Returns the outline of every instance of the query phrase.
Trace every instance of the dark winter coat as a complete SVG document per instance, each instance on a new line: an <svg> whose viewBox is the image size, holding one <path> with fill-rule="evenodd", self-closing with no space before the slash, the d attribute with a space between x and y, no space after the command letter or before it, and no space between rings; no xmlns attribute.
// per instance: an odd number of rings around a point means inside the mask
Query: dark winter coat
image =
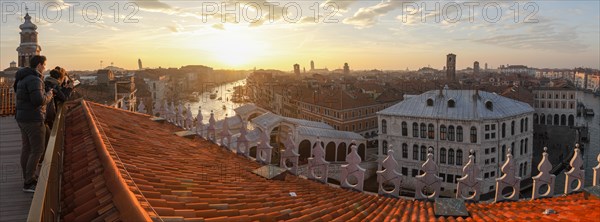
<svg viewBox="0 0 600 222"><path fill-rule="evenodd" d="M72 92L72 88L63 87L59 84L58 80L50 76L47 76L44 81L46 90L47 91L53 90L54 94L54 97L51 102L48 103L46 109L46 122L51 129L54 119L56 115L58 105L59 105L68 100Z"/></svg>
<svg viewBox="0 0 600 222"><path fill-rule="evenodd" d="M52 99L52 94L46 94L44 83L42 80L42 75L37 70L27 67L19 70L17 72L14 86L16 94L16 115L15 117L18 122L44 122L46 114L46 106Z"/></svg>

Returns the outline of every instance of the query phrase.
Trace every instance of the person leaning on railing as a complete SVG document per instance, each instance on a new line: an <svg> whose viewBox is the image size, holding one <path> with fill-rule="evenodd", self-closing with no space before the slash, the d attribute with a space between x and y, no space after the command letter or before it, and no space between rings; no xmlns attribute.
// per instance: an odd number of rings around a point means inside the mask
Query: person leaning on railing
<svg viewBox="0 0 600 222"><path fill-rule="evenodd" d="M73 81L71 81L65 69L57 66L56 68L50 71L50 76L47 76L44 81L46 89L46 91L54 91L54 96L52 102L48 103L46 111L46 123L51 130L58 106L69 99L73 90Z"/></svg>
<svg viewBox="0 0 600 222"><path fill-rule="evenodd" d="M42 74L45 69L46 63L46 57L37 55L30 59L30 67L23 68L17 71L14 87L16 94L16 113L15 117L19 126L22 137L21 168L22 167L24 182L23 191L31 193L35 191L37 180L35 173L40 157L44 151L45 143L45 136L47 128L44 122L46 115L46 106L51 100L53 96L53 90L45 92L45 87L42 78Z"/></svg>

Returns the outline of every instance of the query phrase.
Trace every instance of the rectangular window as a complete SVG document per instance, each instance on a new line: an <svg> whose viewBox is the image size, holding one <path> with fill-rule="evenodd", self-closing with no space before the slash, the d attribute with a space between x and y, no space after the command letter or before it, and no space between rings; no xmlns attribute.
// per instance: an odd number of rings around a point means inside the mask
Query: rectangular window
<svg viewBox="0 0 600 222"><path fill-rule="evenodd" d="M489 178L489 173L486 172L484 175L484 178Z"/></svg>
<svg viewBox="0 0 600 222"><path fill-rule="evenodd" d="M491 139L495 139L496 138L496 134L495 133L491 133Z"/></svg>
<svg viewBox="0 0 600 222"><path fill-rule="evenodd" d="M408 176L408 168L404 167L402 167L402 173L401 171L402 175Z"/></svg>
<svg viewBox="0 0 600 222"><path fill-rule="evenodd" d="M494 157L493 159L492 157L491 162L491 163L495 163L496 162Z"/></svg>
<svg viewBox="0 0 600 222"><path fill-rule="evenodd" d="M485 150L485 154L489 154L489 150L490 151L487 147Z"/></svg>
<svg viewBox="0 0 600 222"><path fill-rule="evenodd" d="M496 152L496 148L494 147L491 148L491 153L495 153Z"/></svg>
<svg viewBox="0 0 600 222"><path fill-rule="evenodd" d="M492 123L491 130L496 130L496 126L497 125L493 124Z"/></svg>
<svg viewBox="0 0 600 222"><path fill-rule="evenodd" d="M448 183L452 183L454 180L454 175L450 174L447 174L447 181Z"/></svg>
<svg viewBox="0 0 600 222"><path fill-rule="evenodd" d="M490 127L490 125L485 125L485 131L489 131Z"/></svg>
<svg viewBox="0 0 600 222"><path fill-rule="evenodd" d="M412 177L416 177L418 174L418 170L416 169L412 169Z"/></svg>
<svg viewBox="0 0 600 222"><path fill-rule="evenodd" d="M446 177L446 174L442 173L439 173L439 177L442 178L442 182L447 182L445 181Z"/></svg>
<svg viewBox="0 0 600 222"><path fill-rule="evenodd" d="M493 172L490 172L490 176L493 177L495 177L495 171L491 171Z"/></svg>

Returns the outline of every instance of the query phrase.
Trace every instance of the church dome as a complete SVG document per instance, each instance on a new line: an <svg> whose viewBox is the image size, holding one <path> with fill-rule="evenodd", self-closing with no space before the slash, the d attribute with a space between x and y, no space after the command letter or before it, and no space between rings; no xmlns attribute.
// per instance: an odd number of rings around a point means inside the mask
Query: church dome
<svg viewBox="0 0 600 222"><path fill-rule="evenodd" d="M25 17L24 16L25 22L18 27L22 30L30 29L32 30L36 30L37 28L37 26L31 22L31 16L27 13Z"/></svg>

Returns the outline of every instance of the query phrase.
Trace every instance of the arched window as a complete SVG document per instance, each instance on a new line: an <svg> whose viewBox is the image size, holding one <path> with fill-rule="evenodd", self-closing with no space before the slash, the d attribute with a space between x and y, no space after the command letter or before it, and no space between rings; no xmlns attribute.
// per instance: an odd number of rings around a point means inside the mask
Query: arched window
<svg viewBox="0 0 600 222"><path fill-rule="evenodd" d="M427 128L425 123L421 123L420 126L421 138L426 138L427 136Z"/></svg>
<svg viewBox="0 0 600 222"><path fill-rule="evenodd" d="M419 148L417 144L414 144L413 147L413 160L418 160L419 158L419 153L418 148Z"/></svg>
<svg viewBox="0 0 600 222"><path fill-rule="evenodd" d="M420 156L421 161L425 161L426 159L427 153L427 149L426 147L422 145L420 149Z"/></svg>
<svg viewBox="0 0 600 222"><path fill-rule="evenodd" d="M402 146L402 158L407 159L408 159L408 145L405 143L403 143Z"/></svg>
<svg viewBox="0 0 600 222"><path fill-rule="evenodd" d="M456 131L457 131L456 136L457 143L458 142L462 142L463 140L463 131L462 126L457 126Z"/></svg>
<svg viewBox="0 0 600 222"><path fill-rule="evenodd" d="M402 136L407 136L408 134L407 124L406 122L402 122L401 126L402 128Z"/></svg>
<svg viewBox="0 0 600 222"><path fill-rule="evenodd" d="M446 162L446 150L445 148L441 148L440 151L440 157L439 161L441 164L445 164Z"/></svg>
<svg viewBox="0 0 600 222"><path fill-rule="evenodd" d="M434 126L433 124L429 124L428 127L428 138L430 139L434 139Z"/></svg>
<svg viewBox="0 0 600 222"><path fill-rule="evenodd" d="M413 137L418 137L418 122L417 124L416 122L412 124Z"/></svg>
<svg viewBox="0 0 600 222"><path fill-rule="evenodd" d="M502 123L502 138L505 138L506 128L506 124L504 123Z"/></svg>
<svg viewBox="0 0 600 222"><path fill-rule="evenodd" d="M387 122L384 118L384 120L382 120L381 124L382 126L381 125L382 134L386 134L387 132Z"/></svg>
<svg viewBox="0 0 600 222"><path fill-rule="evenodd" d="M528 117L525 118L525 123L524 127L525 129L523 130L527 132L528 130L528 124L529 126L528 121Z"/></svg>
<svg viewBox="0 0 600 222"><path fill-rule="evenodd" d="M525 138L524 151L525 154L529 153L528 152L528 138Z"/></svg>
<svg viewBox="0 0 600 222"><path fill-rule="evenodd" d="M448 164L453 165L454 163L454 151L453 149L449 149L448 152Z"/></svg>
<svg viewBox="0 0 600 222"><path fill-rule="evenodd" d="M523 176L527 176L528 172L528 164L529 163L525 162L523 168Z"/></svg>
<svg viewBox="0 0 600 222"><path fill-rule="evenodd" d="M455 131L454 126L450 125L448 128L448 140L450 141L454 141L455 137Z"/></svg>
<svg viewBox="0 0 600 222"><path fill-rule="evenodd" d="M501 158L503 162L505 161L506 157L506 145L502 145L501 154Z"/></svg>
<svg viewBox="0 0 600 222"><path fill-rule="evenodd" d="M463 161L462 162L463 158L463 154L462 150L458 149L456 152L456 165L457 165L461 166Z"/></svg>
<svg viewBox="0 0 600 222"><path fill-rule="evenodd" d="M538 124L542 125L546 125L546 121L545 114L541 114L540 117L540 123Z"/></svg>
<svg viewBox="0 0 600 222"><path fill-rule="evenodd" d="M519 177L523 176L522 175L523 169L523 163L520 163L519 166Z"/></svg>
<svg viewBox="0 0 600 222"><path fill-rule="evenodd" d="M524 129L524 120L522 117L520 120L520 133L523 133Z"/></svg>
<svg viewBox="0 0 600 222"><path fill-rule="evenodd" d="M383 140L382 145L383 152L381 152L385 155L387 155L389 147L388 146L388 142L385 140Z"/></svg>
<svg viewBox="0 0 600 222"><path fill-rule="evenodd" d="M511 123L511 136L514 135L515 131L515 123L513 120Z"/></svg>
<svg viewBox="0 0 600 222"><path fill-rule="evenodd" d="M471 143L477 143L477 131L476 127L472 126L474 127L471 127L470 132L470 137Z"/></svg>
<svg viewBox="0 0 600 222"><path fill-rule="evenodd" d="M520 155L523 155L523 146L524 140L522 139L520 140L520 144L519 151Z"/></svg>
<svg viewBox="0 0 600 222"><path fill-rule="evenodd" d="M454 108L455 106L455 100L453 99L449 99L447 103L449 108Z"/></svg>
<svg viewBox="0 0 600 222"><path fill-rule="evenodd" d="M429 98L428 100L427 98L427 106L433 106L433 99Z"/></svg>
<svg viewBox="0 0 600 222"><path fill-rule="evenodd" d="M493 105L492 101L487 101L486 100L485 105L488 110L493 110Z"/></svg>
<svg viewBox="0 0 600 222"><path fill-rule="evenodd" d="M445 125L441 125L440 128L440 140L446 140L447 129Z"/></svg>

